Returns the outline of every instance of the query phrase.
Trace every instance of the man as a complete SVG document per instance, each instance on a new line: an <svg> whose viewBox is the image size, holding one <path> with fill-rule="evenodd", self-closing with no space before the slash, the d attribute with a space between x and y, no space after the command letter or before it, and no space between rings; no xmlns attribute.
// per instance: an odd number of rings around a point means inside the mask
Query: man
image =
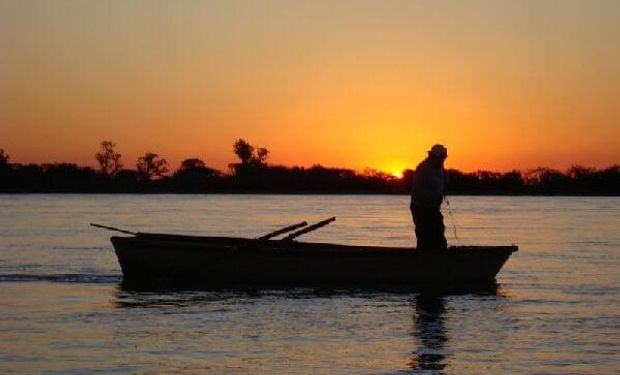
<svg viewBox="0 0 620 375"><path fill-rule="evenodd" d="M417 249L447 249L447 242L444 233L445 228L442 215L440 209L444 196L445 182L445 177L444 162L447 157L447 150L443 145L435 144L428 153L428 157L418 165L414 174L412 183L410 208L415 228L415 232L417 240Z"/></svg>

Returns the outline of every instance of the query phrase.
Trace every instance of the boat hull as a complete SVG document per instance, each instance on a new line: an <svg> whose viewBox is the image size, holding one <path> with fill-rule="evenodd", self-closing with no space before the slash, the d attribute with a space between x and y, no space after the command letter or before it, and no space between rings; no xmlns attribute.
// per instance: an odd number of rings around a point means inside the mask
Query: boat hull
<svg viewBox="0 0 620 375"><path fill-rule="evenodd" d="M431 250L421 251L409 248L358 246L273 240L260 242L244 238L189 237L166 235L141 235L133 237L111 237L122 270L124 285L167 287L208 286L244 287L304 285L311 286L393 286L452 285L457 286L495 281L495 277L512 252L517 251L517 246L453 247L446 250Z"/></svg>

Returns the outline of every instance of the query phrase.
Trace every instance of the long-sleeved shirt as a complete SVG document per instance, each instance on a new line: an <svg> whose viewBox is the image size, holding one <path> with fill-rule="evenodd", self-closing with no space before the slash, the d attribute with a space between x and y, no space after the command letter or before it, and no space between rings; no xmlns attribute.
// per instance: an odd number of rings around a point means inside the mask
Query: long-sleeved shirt
<svg viewBox="0 0 620 375"><path fill-rule="evenodd" d="M427 158L418 165L413 177L411 193L411 206L417 205L415 206L434 207L439 208L443 200L445 185L445 176L443 168L437 168L433 166L431 161Z"/></svg>

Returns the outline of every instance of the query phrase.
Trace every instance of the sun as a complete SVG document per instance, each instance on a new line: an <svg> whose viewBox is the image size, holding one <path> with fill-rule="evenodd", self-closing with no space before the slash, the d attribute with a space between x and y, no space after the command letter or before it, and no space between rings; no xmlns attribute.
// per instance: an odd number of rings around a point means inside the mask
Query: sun
<svg viewBox="0 0 620 375"><path fill-rule="evenodd" d="M403 165L399 163L391 163L393 164L388 164L384 166L385 167L381 169L386 173L398 179L404 178L403 177L403 173L405 169L404 165Z"/></svg>
<svg viewBox="0 0 620 375"><path fill-rule="evenodd" d="M380 165L378 169L384 173L397 179L402 179L404 175L406 168L406 163L398 160L394 160L392 161L388 161Z"/></svg>
<svg viewBox="0 0 620 375"><path fill-rule="evenodd" d="M389 173L389 174L399 179L403 178L403 172L402 170L398 171L396 170L392 170L387 172Z"/></svg>

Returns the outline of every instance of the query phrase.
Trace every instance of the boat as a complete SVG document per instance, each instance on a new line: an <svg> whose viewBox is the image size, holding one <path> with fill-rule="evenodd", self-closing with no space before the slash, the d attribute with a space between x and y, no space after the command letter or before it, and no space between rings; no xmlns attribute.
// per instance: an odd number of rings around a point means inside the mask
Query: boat
<svg viewBox="0 0 620 375"><path fill-rule="evenodd" d="M288 228L303 226L305 222L288 227L259 238L199 236L121 231L130 236L112 236L111 240L123 274L123 286L181 287L251 287L274 286L324 286L369 287L462 286L493 282L496 276L511 254L518 250L518 246L452 246L442 250L420 250L405 247L365 246L295 241L296 237L331 222L334 217L293 233L283 239L273 239L273 234L286 232ZM97 226L115 230L119 229L93 224Z"/></svg>

